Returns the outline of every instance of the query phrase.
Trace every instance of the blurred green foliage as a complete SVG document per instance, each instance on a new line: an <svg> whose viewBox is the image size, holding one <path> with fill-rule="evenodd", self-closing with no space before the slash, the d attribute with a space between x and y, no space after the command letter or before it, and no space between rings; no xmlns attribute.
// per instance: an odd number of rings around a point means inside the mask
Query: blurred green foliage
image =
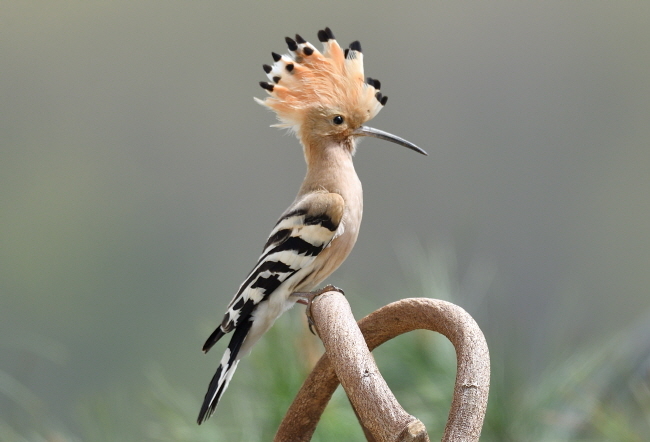
<svg viewBox="0 0 650 442"><path fill-rule="evenodd" d="M201 426L194 423L201 398L189 393L183 385L172 385L166 377L164 368L154 363L143 369L147 381L137 389L121 385L79 398L74 416L78 426L73 431L39 412L39 401L30 390L7 373L0 371L0 392L4 400L15 402L20 425L0 418L0 440L5 441L181 441L270 440L286 410L321 350L319 340L307 332L303 314L289 314L276 325L242 364L213 419ZM481 441L643 441L650 432L650 386L648 369L650 361L647 342L647 326L638 327L632 327L625 333L598 347L577 350L534 382L517 387L505 370L499 354L492 353L492 378L489 404ZM428 332L418 331L398 337L375 350L374 355L385 378L404 408L424 422L432 440L440 439L446 421L455 375L455 351L444 337ZM339 388L330 402L314 436L313 441L363 440L363 435L345 395Z"/></svg>

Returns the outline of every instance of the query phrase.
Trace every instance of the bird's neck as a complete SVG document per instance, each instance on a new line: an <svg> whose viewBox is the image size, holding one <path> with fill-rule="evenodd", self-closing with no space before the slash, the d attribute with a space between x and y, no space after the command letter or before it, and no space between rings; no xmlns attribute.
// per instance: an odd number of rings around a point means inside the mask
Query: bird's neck
<svg viewBox="0 0 650 442"><path fill-rule="evenodd" d="M326 191L339 194L349 203L352 199L360 202L362 197L361 184L354 168L352 157L352 150L346 146L336 145L321 146L317 149L306 149L307 154L307 173L300 190L299 196L316 191Z"/></svg>

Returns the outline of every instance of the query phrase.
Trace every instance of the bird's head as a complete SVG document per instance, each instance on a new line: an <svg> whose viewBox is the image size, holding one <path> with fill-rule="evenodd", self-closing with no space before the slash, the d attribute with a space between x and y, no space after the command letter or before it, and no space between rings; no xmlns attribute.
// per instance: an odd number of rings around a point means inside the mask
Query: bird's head
<svg viewBox="0 0 650 442"><path fill-rule="evenodd" d="M318 37L325 47L322 53L297 34L295 39L286 38L290 53L285 55L273 53L274 65L263 65L270 82L259 83L270 94L265 100L255 99L258 103L271 109L276 113L280 123L273 126L287 128L294 131L303 144L308 163L312 154L329 146L341 146L353 154L355 149L355 140L361 136L371 136L394 142L426 155L422 149L399 137L363 125L378 113L387 102L387 97L382 95L380 82L369 77L364 79L363 56L360 43L356 41L343 51L329 28L318 32Z"/></svg>

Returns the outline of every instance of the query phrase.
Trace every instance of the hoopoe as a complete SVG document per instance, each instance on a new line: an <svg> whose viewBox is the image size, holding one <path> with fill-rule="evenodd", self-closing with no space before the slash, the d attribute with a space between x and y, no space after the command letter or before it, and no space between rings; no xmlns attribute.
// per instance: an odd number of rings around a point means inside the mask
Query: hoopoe
<svg viewBox="0 0 650 442"><path fill-rule="evenodd" d="M318 32L318 39L325 45L322 53L298 35L286 39L289 51L287 55L272 54L274 65L262 65L271 83L260 82L269 95L265 100L254 99L260 104L274 111L280 123L273 126L291 129L301 141L307 166L307 172L296 199L280 217L268 238L260 258L231 301L221 324L204 343L203 351L207 352L225 333L234 332L206 394L198 418L199 425L212 415L239 362L282 313L293 306L300 298L291 295L310 291L336 270L349 254L357 239L362 215L362 187L352 162L358 138L368 136L390 141L426 155L425 151L400 137L363 125L381 110L388 98L380 93L380 81L368 77L364 79L363 56L360 43L356 40L344 51L336 41L331 30L327 28Z"/></svg>

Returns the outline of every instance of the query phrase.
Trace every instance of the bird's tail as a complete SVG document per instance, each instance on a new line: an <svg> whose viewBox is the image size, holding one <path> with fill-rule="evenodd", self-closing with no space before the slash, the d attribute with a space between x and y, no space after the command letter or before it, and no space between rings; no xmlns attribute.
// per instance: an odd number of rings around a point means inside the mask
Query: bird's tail
<svg viewBox="0 0 650 442"><path fill-rule="evenodd" d="M210 383L201 408L197 421L199 425L210 417L213 413L223 393L226 389L236 369L239 362L238 354L245 339L252 325L252 321L242 321L236 328L229 344L221 360L218 368Z"/></svg>

